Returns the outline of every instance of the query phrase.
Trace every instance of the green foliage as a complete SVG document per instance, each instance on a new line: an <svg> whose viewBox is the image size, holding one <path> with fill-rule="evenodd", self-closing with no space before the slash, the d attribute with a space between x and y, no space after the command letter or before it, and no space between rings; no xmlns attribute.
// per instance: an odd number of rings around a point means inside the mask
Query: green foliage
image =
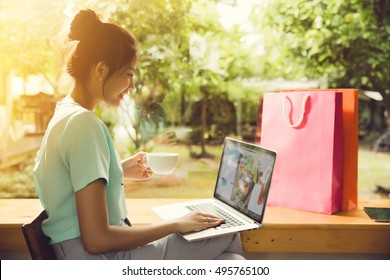
<svg viewBox="0 0 390 280"><path fill-rule="evenodd" d="M209 143L213 142L218 144L222 143L224 138L228 135L232 134L236 135L236 109L233 102L228 99L227 93L220 94L209 94L205 95L205 98L193 103L191 107L191 113L190 120L191 126L194 130L192 137L192 143L200 143L202 140L202 136L206 138ZM204 109L206 110L205 121L204 125L206 126L206 136L201 134L205 132L200 128L203 124L202 119L198 117L201 116ZM208 93L212 93L212 89L208 89Z"/></svg>
<svg viewBox="0 0 390 280"><path fill-rule="evenodd" d="M279 0L259 2L253 7L251 21L255 29L250 33L235 26L227 31L221 26L214 2L203 0L117 0L113 1L73 0L73 7L61 1L36 0L28 1L1 1L1 7L4 11L0 21L0 45L2 54L0 63L7 73L12 69L22 76L41 73L56 87L54 80L59 78L58 70L63 63L64 57L58 55L59 36L55 36L64 24L65 14L70 14L80 7L92 8L102 15L132 31L139 41L140 59L137 69L135 96L144 101L153 100L163 105L168 123L188 125L192 104L207 98L209 94L220 95L227 91L229 100L240 106L238 121L255 121L258 100L261 90L243 85L241 81L253 77L267 79L284 78L290 80L304 78L321 80L326 87L351 87L382 92L390 112L390 66L390 49L389 2L384 0L317 0L309 1L303 0L285 1ZM265 50L264 54L259 54L259 45L246 43L247 36L262 36ZM202 88L213 88L206 92ZM20 11L21 4L26 8ZM28 26L28 32L22 32ZM39 9L44 4L45 9ZM49 9L50 13L43 12Z"/></svg>
<svg viewBox="0 0 390 280"><path fill-rule="evenodd" d="M266 7L260 5L252 12L252 20L259 31L266 35L266 50L268 54L265 58L269 69L277 76L292 79L303 77L314 79L321 79L327 81L329 87L353 87L361 89L378 91L384 95L388 110L390 113L390 46L389 42L390 34L390 2L385 0L368 0L364 1L348 0L317 0L313 1L299 0L289 1L276 0L269 1Z"/></svg>
<svg viewBox="0 0 390 280"><path fill-rule="evenodd" d="M164 95L172 91L180 90L182 82L181 80L190 75L186 66L189 62L189 46L187 42L189 41L188 16L191 1L147 1L135 0L128 3L127 7L122 5L112 16L113 21L123 24L127 29L132 31L138 39L140 48L140 60L137 68L138 70L136 84L136 95L149 94L151 88L159 86Z"/></svg>
<svg viewBox="0 0 390 280"><path fill-rule="evenodd" d="M25 162L21 164L17 167L12 168L12 167L4 170L0 170L0 198L37 198L37 196L33 180L33 175L34 159L29 157Z"/></svg>
<svg viewBox="0 0 390 280"><path fill-rule="evenodd" d="M114 129L115 127L118 123L118 116L117 116L115 108L109 107L106 104L102 103L102 104L98 106L95 110L96 115L105 123L112 138L113 139L115 138Z"/></svg>
<svg viewBox="0 0 390 280"><path fill-rule="evenodd" d="M56 90L56 84L55 80L62 61L59 60L58 46L59 37L57 36L60 31L63 24L63 12L66 3L62 1L40 0L26 1L18 0L12 1L0 1L0 64L5 73L10 73L12 69L17 75L26 79L28 75L36 75L41 74Z"/></svg>
<svg viewBox="0 0 390 280"><path fill-rule="evenodd" d="M189 98L198 99L192 96L201 94L198 87L211 84L221 87L224 81L233 79L247 74L250 70L247 62L251 61L249 52L245 52L240 39L245 34L236 30L229 32L223 29L218 20L219 16L216 12L214 5L207 1L173 0L160 1L156 0L149 1L133 0L126 6L121 5L112 16L112 20L120 22L135 34L139 41L141 52L141 57L138 67L137 94L142 94L144 90L150 90L156 84L162 87L163 94L179 94L185 90ZM215 65L210 65L210 61L213 61L213 55L218 56L215 60Z"/></svg>
<svg viewBox="0 0 390 280"><path fill-rule="evenodd" d="M136 89L133 97L137 100L142 99L145 105L151 100L159 100L166 111L166 120L170 123L176 123L184 125L197 126L201 139L210 135L220 135L224 130L226 118L223 114L217 115L219 105L211 101L216 100L228 90L234 88L234 85L228 86L229 82L250 75L255 69L250 49L242 44L241 39L246 34L236 29L229 31L225 30L218 21L219 17L214 4L203 0L194 1L186 0L167 0L161 1L155 0L149 1L133 0L117 7L111 18L114 22L119 22L129 30L133 32L138 39L140 48L140 60L137 67ZM202 112L197 117L198 122L194 123L191 118L192 110L196 104L200 106L212 106L208 108L198 108ZM236 126L234 122L228 125ZM231 119L235 121L235 115ZM228 132L234 132L233 128Z"/></svg>
<svg viewBox="0 0 390 280"><path fill-rule="evenodd" d="M7 16L1 19L1 50L8 55L2 57L1 65L6 65L7 74L12 69L21 77L34 74L43 74L56 90L61 76L60 70L65 62L65 49L59 49L59 42L66 38L67 28L62 31L63 38L56 36L62 27L67 25L73 14L80 8L90 8L102 15L104 19L117 23L132 31L138 39L140 58L136 75L136 86L133 97L142 100L137 104L142 107L151 100L160 103L166 111L166 121L173 124L188 125L189 115L193 103L207 98L201 88L214 88L208 94L218 95L227 91L230 99L233 95L229 90L234 88L234 85L229 85L230 81L253 76L260 64L253 57L253 46L242 45L242 38L247 34L236 27L231 30L225 30L220 23L214 2L203 0L130 0L99 1L95 0L74 0L70 2L41 0L32 0L25 3L21 0L1 2ZM205 119L202 132L207 133ZM19 11L22 5L28 8ZM110 126L110 120L104 121Z"/></svg>

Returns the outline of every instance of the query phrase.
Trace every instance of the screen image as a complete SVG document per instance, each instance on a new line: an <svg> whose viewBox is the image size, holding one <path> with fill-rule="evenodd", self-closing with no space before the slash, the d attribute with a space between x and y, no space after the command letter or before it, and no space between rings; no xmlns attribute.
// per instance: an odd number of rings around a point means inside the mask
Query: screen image
<svg viewBox="0 0 390 280"><path fill-rule="evenodd" d="M217 186L215 195L231 206L245 213L258 218L262 216L265 205L275 160L275 155L271 152L260 147L242 142L228 141L225 144L218 177L217 182Z"/></svg>

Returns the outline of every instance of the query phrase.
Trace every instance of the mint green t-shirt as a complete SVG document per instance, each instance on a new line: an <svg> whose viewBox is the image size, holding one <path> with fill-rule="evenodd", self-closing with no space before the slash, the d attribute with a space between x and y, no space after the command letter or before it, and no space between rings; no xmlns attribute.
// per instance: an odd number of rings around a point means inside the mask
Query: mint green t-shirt
<svg viewBox="0 0 390 280"><path fill-rule="evenodd" d="M109 221L110 225L119 225L127 214L123 184L123 172L120 158L113 145L112 139L105 124L92 112L71 101L62 101L57 104L55 113L48 127L39 150L33 172L36 189L43 206L50 217L44 221L42 225L43 232L50 238L52 244L79 237L80 233L77 213L75 193L97 179L102 178L106 181L106 192Z"/></svg>

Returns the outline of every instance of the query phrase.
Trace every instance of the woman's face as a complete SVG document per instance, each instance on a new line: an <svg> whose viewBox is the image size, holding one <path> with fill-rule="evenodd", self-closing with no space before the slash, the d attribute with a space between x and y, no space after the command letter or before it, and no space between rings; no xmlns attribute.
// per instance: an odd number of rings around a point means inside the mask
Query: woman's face
<svg viewBox="0 0 390 280"><path fill-rule="evenodd" d="M128 94L129 90L134 89L133 77L135 73L135 69L136 63L132 63L129 67L124 69L121 71L116 73L107 80L104 85L104 98L106 103L113 106L118 107L120 103L124 96L124 95Z"/></svg>

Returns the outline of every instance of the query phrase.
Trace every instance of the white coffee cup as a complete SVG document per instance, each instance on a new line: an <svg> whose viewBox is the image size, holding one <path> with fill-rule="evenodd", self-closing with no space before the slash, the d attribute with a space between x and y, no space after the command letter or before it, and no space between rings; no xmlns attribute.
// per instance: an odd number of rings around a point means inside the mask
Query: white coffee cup
<svg viewBox="0 0 390 280"><path fill-rule="evenodd" d="M159 153L155 152L157 153L148 153L146 159L147 157L147 164L150 169L156 174L168 174L172 172L173 172L177 165L178 161L178 154L176 153Z"/></svg>

